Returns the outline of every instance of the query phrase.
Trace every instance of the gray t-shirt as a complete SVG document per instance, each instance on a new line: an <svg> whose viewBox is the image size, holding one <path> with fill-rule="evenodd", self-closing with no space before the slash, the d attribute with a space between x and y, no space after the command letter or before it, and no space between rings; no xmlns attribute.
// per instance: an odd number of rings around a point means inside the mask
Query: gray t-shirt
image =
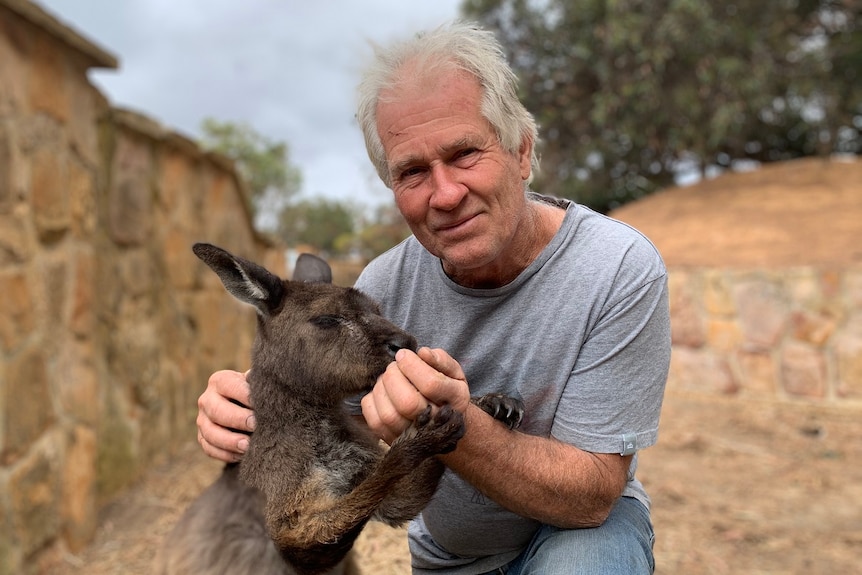
<svg viewBox="0 0 862 575"><path fill-rule="evenodd" d="M670 354L670 330L665 267L655 247L633 228L574 203L531 195L532 200L553 202L567 209L562 226L549 245L512 283L497 289L468 289L453 283L444 273L440 262L411 237L368 264L355 286L380 302L384 316L415 335L420 345L445 349L462 365L473 397L496 391L520 398L526 407L520 432L554 438L591 452L630 454L655 443ZM538 522L515 515L490 500L448 469L434 498L409 529L414 572L442 568L447 573L474 573L498 568L520 554L539 526ZM635 497L649 507L649 499L634 473L637 465L635 456L623 496Z"/></svg>

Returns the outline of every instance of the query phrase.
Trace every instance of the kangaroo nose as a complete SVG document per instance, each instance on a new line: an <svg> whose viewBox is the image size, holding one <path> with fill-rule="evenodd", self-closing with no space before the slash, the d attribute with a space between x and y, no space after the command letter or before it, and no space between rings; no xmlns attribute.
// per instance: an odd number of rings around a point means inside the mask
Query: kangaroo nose
<svg viewBox="0 0 862 575"><path fill-rule="evenodd" d="M394 359L395 356L398 350L403 349L408 349L415 352L417 348L417 340L412 336L405 333L399 333L397 334L393 334L386 343L390 356Z"/></svg>

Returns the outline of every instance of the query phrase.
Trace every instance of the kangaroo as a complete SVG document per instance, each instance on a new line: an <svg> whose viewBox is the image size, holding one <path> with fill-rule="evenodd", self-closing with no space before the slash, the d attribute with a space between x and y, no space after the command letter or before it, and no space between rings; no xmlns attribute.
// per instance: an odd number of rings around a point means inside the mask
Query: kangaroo
<svg viewBox="0 0 862 575"><path fill-rule="evenodd" d="M434 493L445 466L433 456L453 451L464 432L463 415L444 405L432 411L430 405L387 450L366 428L345 412L344 399L370 390L400 348L417 350L417 340L382 317L375 301L353 288L331 285L331 270L325 261L305 253L298 259L293 280L283 280L258 265L211 244L195 244L192 251L218 275L230 295L256 307L258 322L248 381L257 422L247 453L239 464L228 464L219 479L195 500L166 539L161 558L162 574L349 574L355 569L348 553L367 521L372 518L397 527L417 515ZM518 400L494 394L473 399L478 406L511 428L520 424L524 408Z"/></svg>

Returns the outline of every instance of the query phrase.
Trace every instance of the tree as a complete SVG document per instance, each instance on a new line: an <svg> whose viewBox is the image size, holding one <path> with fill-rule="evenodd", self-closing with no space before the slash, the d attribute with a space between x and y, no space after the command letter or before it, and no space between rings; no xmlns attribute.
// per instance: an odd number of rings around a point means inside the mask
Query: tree
<svg viewBox="0 0 862 575"><path fill-rule="evenodd" d="M536 186L547 193L573 198L603 211L672 183L683 170L726 169L741 160L765 162L834 151L857 153L862 151L862 28L862 1L850 0L466 0L463 11L496 32L521 80L522 99L540 122L542 166Z"/></svg>
<svg viewBox="0 0 862 575"><path fill-rule="evenodd" d="M369 261L378 255L393 247L409 236L411 232L397 208L391 204L386 204L378 207L375 211L373 217L362 225L354 240L354 247L362 257Z"/></svg>
<svg viewBox="0 0 862 575"><path fill-rule="evenodd" d="M222 122L207 117L202 123L201 128L203 133L202 144L207 149L219 152L234 160L237 169L246 184L249 195L247 201L257 227L272 227L272 224L266 225L267 215L270 222L277 222L280 214L286 207L291 198L297 194L300 188L301 176L300 170L290 163L287 143L272 141L244 123Z"/></svg>
<svg viewBox="0 0 862 575"><path fill-rule="evenodd" d="M342 202L319 198L314 200L303 200L289 206L281 213L278 228L278 235L289 245L308 244L330 255L340 254L349 251L350 241L354 233L357 210Z"/></svg>

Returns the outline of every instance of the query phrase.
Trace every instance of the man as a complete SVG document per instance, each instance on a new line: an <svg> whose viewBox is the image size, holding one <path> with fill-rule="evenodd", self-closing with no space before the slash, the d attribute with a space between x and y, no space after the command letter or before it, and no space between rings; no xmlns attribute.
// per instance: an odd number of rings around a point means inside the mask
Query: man
<svg viewBox="0 0 862 575"><path fill-rule="evenodd" d="M635 230L571 202L538 196L527 188L535 168L536 125L516 96L516 79L492 34L460 22L378 51L359 89L358 118L371 159L414 235L369 264L355 286L381 302L384 315L415 335L423 347L417 354L403 349L361 403L361 413L376 435L390 443L427 404L448 404L464 414L468 430L455 451L440 458L448 467L436 496L408 530L414 573L608 574L653 572L652 532L646 492L635 478L636 451L655 443L670 351L666 271L654 247ZM224 460L237 460L245 447L243 436L225 429L252 430L253 412L230 403L227 397L249 404L242 373L214 373L199 403L199 439L206 453ZM496 391L522 399L526 409L522 428L513 432L468 402L470 397Z"/></svg>

